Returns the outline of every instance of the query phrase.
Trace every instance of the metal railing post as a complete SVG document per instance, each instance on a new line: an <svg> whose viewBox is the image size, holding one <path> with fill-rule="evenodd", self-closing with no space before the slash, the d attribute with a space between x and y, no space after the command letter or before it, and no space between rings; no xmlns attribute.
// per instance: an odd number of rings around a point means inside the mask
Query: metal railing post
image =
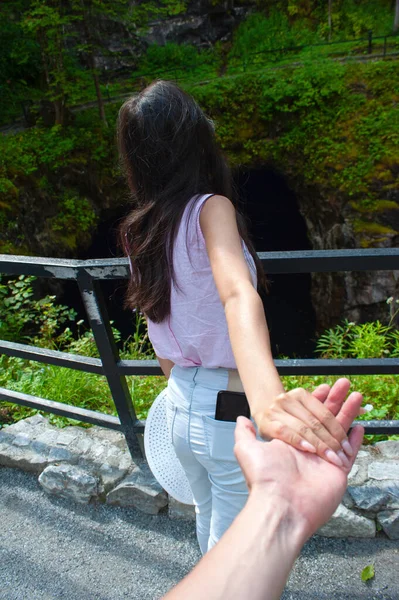
<svg viewBox="0 0 399 600"><path fill-rule="evenodd" d="M368 54L372 54L372 38L373 34L372 30L369 30L368 33Z"/></svg>
<svg viewBox="0 0 399 600"><path fill-rule="evenodd" d="M119 352L116 346L102 293L99 282L94 280L85 269L79 269L77 280L93 334L99 351L105 374L121 423L121 429L125 436L130 453L133 459L142 458L141 448L134 428L138 421L125 377L118 372Z"/></svg>

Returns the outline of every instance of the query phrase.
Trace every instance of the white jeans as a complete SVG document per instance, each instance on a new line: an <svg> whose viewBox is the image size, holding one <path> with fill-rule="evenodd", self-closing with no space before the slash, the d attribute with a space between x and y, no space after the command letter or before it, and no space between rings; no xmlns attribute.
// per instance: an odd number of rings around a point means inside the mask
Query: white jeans
<svg viewBox="0 0 399 600"><path fill-rule="evenodd" d="M217 395L218 391L228 389L229 373L227 369L208 369L201 367L182 368L174 365L168 383L167 417L174 448L188 478L192 489L196 513L197 535L202 554L214 546L241 510L247 500L248 492L244 477L233 452L235 423L214 420Z"/></svg>

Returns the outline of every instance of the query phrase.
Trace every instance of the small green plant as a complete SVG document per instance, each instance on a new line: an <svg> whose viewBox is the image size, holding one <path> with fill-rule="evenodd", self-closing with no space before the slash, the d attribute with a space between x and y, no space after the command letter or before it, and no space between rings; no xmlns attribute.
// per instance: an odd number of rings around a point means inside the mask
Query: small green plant
<svg viewBox="0 0 399 600"><path fill-rule="evenodd" d="M369 565L365 567L364 567L361 573L361 579L363 582L367 582L369 580L374 578L375 576L375 570L374 565Z"/></svg>
<svg viewBox="0 0 399 600"><path fill-rule="evenodd" d="M399 310L391 308L397 304L391 297L387 302L390 307L390 320L388 325L384 325L379 321L357 324L347 321L325 332L319 339L317 343L317 352L324 358L338 359L349 358L365 359L370 358L394 358L399 356L399 331L391 326ZM364 420L375 419L399 420L399 377L394 375L366 375L349 377L352 383L352 388L362 393L367 404L371 404L372 410L359 418ZM386 440L386 436L367 436L368 441ZM392 436L393 439L399 439L399 436ZM315 379L311 382L316 385ZM307 380L305 385L310 385ZM320 377L318 382L322 383Z"/></svg>

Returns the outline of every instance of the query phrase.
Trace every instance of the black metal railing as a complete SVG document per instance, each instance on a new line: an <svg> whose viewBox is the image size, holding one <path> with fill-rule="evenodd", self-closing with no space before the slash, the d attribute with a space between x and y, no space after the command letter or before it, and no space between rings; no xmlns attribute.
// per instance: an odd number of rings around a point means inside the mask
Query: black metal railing
<svg viewBox="0 0 399 600"><path fill-rule="evenodd" d="M141 447L137 435L143 433L144 422L137 419L133 403L125 377L129 375L162 375L158 362L154 360L121 360L112 332L100 284L101 280L116 279L128 279L130 275L127 259L112 259L83 261L4 255L0 255L0 274L13 275L26 275L77 281L100 357L93 358L12 342L0 341L0 353L53 365L70 368L105 376L119 417L117 417L0 388L0 401L6 401L121 431L125 436L132 457L141 456ZM335 250L258 253L267 274L351 271L399 270L399 249L370 249L366 250ZM275 360L280 375L336 375L399 374L399 359L293 359ZM399 421L382 421L362 421L368 434L399 433Z"/></svg>

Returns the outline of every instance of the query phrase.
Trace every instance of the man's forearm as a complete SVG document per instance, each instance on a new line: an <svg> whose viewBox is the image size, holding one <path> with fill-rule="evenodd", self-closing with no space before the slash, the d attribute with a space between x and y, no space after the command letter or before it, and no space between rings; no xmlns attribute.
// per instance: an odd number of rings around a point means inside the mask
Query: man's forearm
<svg viewBox="0 0 399 600"><path fill-rule="evenodd" d="M287 577L298 554L308 535L305 524L290 515L290 508L285 500L278 497L271 499L263 492L255 491L251 494L245 507L216 546L205 555L193 571L170 592L166 595L165 600L225 600L278 600L284 588Z"/></svg>

